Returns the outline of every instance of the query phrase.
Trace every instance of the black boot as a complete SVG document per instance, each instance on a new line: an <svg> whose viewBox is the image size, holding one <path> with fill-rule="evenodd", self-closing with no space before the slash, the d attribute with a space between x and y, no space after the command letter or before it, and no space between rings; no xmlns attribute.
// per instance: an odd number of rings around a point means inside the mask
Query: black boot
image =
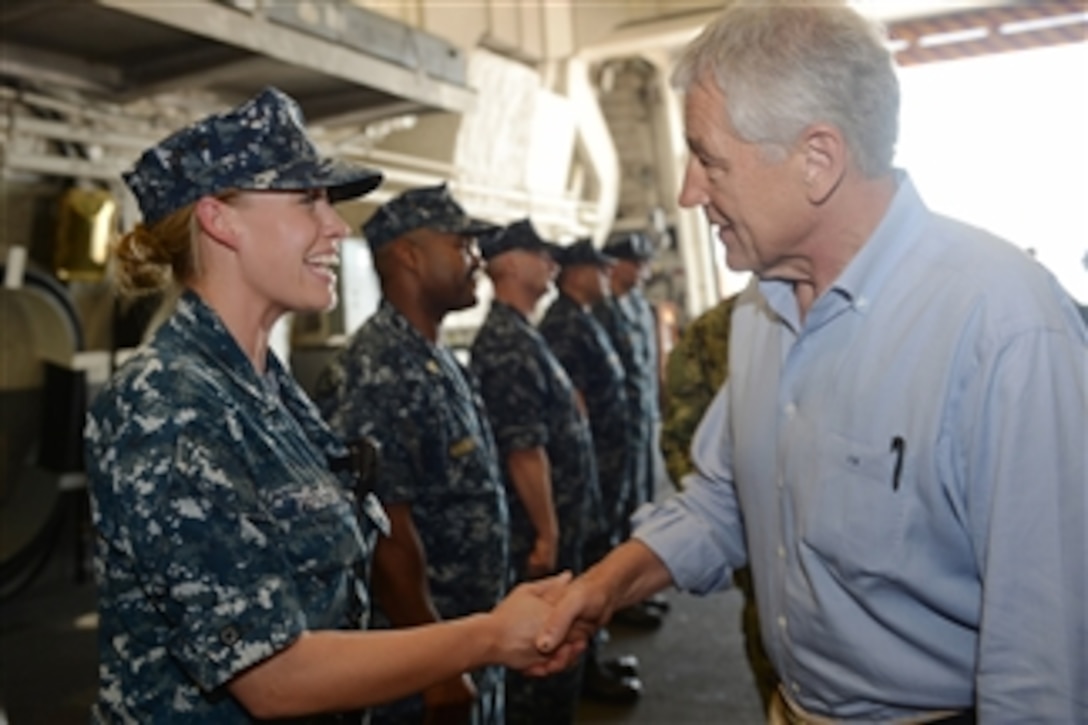
<svg viewBox="0 0 1088 725"><path fill-rule="evenodd" d="M646 599L641 603L646 607L662 615L667 614L672 606L669 601L662 593L657 593Z"/></svg>
<svg viewBox="0 0 1088 725"><path fill-rule="evenodd" d="M637 656L630 654L600 660L600 667L608 674L617 679L625 677L639 677L639 662Z"/></svg>
<svg viewBox="0 0 1088 725"><path fill-rule="evenodd" d="M619 705L631 705L638 701L642 691L642 683L638 677L618 675L602 665L601 661L593 653L587 657L582 686L582 696L603 703Z"/></svg>
<svg viewBox="0 0 1088 725"><path fill-rule="evenodd" d="M618 624L640 629L656 629L660 627L663 621L663 615L656 610L648 607L642 603L638 603L615 611L612 616L611 621Z"/></svg>

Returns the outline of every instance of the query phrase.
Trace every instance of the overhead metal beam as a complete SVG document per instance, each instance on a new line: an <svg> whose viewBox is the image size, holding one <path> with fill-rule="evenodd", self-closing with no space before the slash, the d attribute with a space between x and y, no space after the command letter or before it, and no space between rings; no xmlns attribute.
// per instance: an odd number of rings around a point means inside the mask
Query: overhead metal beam
<svg viewBox="0 0 1088 725"><path fill-rule="evenodd" d="M900 66L943 61L1043 47L1083 42L1088 36L1088 8L1082 0L1049 0L1048 2L1015 7L974 10L892 24L889 29L893 42L897 43L896 58Z"/></svg>
<svg viewBox="0 0 1088 725"><path fill-rule="evenodd" d="M0 168L64 177L95 179L116 182L123 170L127 169L128 161L123 162L113 159L91 161L69 157L52 156L16 151L9 151L4 154Z"/></svg>
<svg viewBox="0 0 1088 725"><path fill-rule="evenodd" d="M54 83L80 90L111 93L123 86L121 70L111 65L91 63L58 53L0 41L0 75L30 79L45 83Z"/></svg>
<svg viewBox="0 0 1088 725"><path fill-rule="evenodd" d="M306 97L303 103L308 123L332 126L363 126L382 119L401 115L426 112L430 109L426 106L416 102L397 99L390 99L388 103L367 104L365 108L359 108L358 94L337 93Z"/></svg>
<svg viewBox="0 0 1088 725"><path fill-rule="evenodd" d="M124 150L123 154L134 156L141 150L154 143L158 138L152 133L136 134L131 131L122 132L108 131L98 128L84 128L67 122L44 120L19 115L8 119L0 119L0 129L15 134L22 134L55 141L114 147Z"/></svg>
<svg viewBox="0 0 1088 725"><path fill-rule="evenodd" d="M183 71L184 64L171 65L152 69L147 73L142 73L138 78L128 77L125 91L115 94L113 101L122 104L147 97L243 79L252 76L252 70L266 63L266 59L250 55L238 58L238 50L230 49L230 60L223 52L229 49L219 48L217 53L211 53L208 58L193 58L193 62ZM212 56L218 56L219 60L208 63Z"/></svg>
<svg viewBox="0 0 1088 725"><path fill-rule="evenodd" d="M136 85L155 83L191 75L205 76L209 74L224 73L232 74L234 65L242 61L258 58L242 49L233 46L221 45L205 45L199 48L168 53L141 63L127 71L127 79Z"/></svg>
<svg viewBox="0 0 1088 725"><path fill-rule="evenodd" d="M327 108L319 104L308 103L307 113L309 118L324 125L344 127L351 126L366 127L379 121L403 116L418 115L433 110L411 101L393 101L387 104L360 109L356 109L338 113L331 107Z"/></svg>
<svg viewBox="0 0 1088 725"><path fill-rule="evenodd" d="M46 2L42 0L7 0L0 8L0 26L1 26L39 13L61 3L55 2Z"/></svg>
<svg viewBox="0 0 1088 725"><path fill-rule="evenodd" d="M644 51L653 52L662 48L670 50L685 46L699 34L703 28L721 14L720 3L718 6L694 9L677 13L655 15L619 25L608 37L578 52L579 57L590 63L617 57L643 55ZM1032 4L1029 0L958 0L954 3L947 0L851 0L851 4L861 13L886 23L917 17L931 17L969 8L973 9ZM1076 0L1056 0L1062 2Z"/></svg>
<svg viewBox="0 0 1088 725"><path fill-rule="evenodd" d="M162 2L133 2L129 0L94 0L95 4L181 30L331 76L440 109L459 112L467 111L472 107L475 95L470 89L438 81L426 75L298 31L278 25L208 0L189 0L184 3Z"/></svg>

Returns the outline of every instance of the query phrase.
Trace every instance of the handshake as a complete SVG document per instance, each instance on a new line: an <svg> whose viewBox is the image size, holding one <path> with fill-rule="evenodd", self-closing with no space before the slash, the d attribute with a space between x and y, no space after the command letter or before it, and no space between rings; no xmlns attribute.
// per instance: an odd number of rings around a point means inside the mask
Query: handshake
<svg viewBox="0 0 1088 725"><path fill-rule="evenodd" d="M532 676L546 676L563 670L575 663L595 631L606 623L611 611L603 596L596 594L583 577L573 578L568 571L548 578L520 584L485 617L494 647L487 659Z"/></svg>
<svg viewBox="0 0 1088 725"><path fill-rule="evenodd" d="M562 671L575 663L596 631L607 623L615 610L642 600L674 583L664 563L642 542L632 538L612 550L604 559L576 578L568 572L519 585L491 611L443 623L458 629L452 636L462 660L461 672L490 664L502 665L530 676L544 677Z"/></svg>
<svg viewBox="0 0 1088 725"><path fill-rule="evenodd" d="M571 666L585 649L590 636L606 624L615 610L639 601L673 584L670 572L659 558L641 542L632 538L614 549L601 561L576 579L567 573L520 585L502 602L484 617L495 644L488 658L490 662L519 670L530 676L546 676Z"/></svg>

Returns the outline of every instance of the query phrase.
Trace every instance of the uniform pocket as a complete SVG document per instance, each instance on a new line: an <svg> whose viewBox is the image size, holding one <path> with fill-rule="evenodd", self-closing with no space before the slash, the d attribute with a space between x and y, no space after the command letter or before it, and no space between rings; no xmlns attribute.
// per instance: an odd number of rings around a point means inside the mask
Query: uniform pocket
<svg viewBox="0 0 1088 725"><path fill-rule="evenodd" d="M353 498L331 481L321 481L303 486L287 485L264 492L265 513L276 534L276 545L293 566L294 571L304 574L354 567L366 555L365 544L353 508Z"/></svg>

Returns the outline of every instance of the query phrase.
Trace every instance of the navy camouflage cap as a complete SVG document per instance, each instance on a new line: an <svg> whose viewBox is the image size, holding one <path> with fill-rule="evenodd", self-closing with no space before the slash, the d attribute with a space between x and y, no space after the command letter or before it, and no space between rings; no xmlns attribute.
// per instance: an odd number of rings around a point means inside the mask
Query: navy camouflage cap
<svg viewBox="0 0 1088 725"><path fill-rule="evenodd" d="M613 257L605 254L594 246L591 239L583 238L565 247L557 247L554 256L556 262L563 267L583 265L591 265L599 267L609 267L616 261Z"/></svg>
<svg viewBox="0 0 1088 725"><path fill-rule="evenodd" d="M603 251L610 256L618 259L642 262L651 259L655 253L654 245L646 235L639 232L625 232L614 234L609 237L604 246Z"/></svg>
<svg viewBox="0 0 1088 725"><path fill-rule="evenodd" d="M372 250L376 250L412 231L419 229L428 229L440 232L476 237L493 232L497 229L497 225L470 217L448 191L447 185L443 183L436 186L418 188L407 190L378 208L368 221L362 225L362 232Z"/></svg>
<svg viewBox="0 0 1088 725"><path fill-rule="evenodd" d="M370 192L380 184L383 175L377 170L321 156L307 134L302 113L297 103L282 91L269 87L253 98L229 111L209 116L176 132L142 154L132 170L123 174L124 180L137 199L145 224L153 224L169 214L205 196L228 190L302 190L326 188L331 202L357 197Z"/></svg>
<svg viewBox="0 0 1088 725"><path fill-rule="evenodd" d="M556 245L542 238L532 224L530 220L526 218L515 222L485 237L480 240L480 249L484 259L489 260L509 251L522 250L533 252L552 252Z"/></svg>

